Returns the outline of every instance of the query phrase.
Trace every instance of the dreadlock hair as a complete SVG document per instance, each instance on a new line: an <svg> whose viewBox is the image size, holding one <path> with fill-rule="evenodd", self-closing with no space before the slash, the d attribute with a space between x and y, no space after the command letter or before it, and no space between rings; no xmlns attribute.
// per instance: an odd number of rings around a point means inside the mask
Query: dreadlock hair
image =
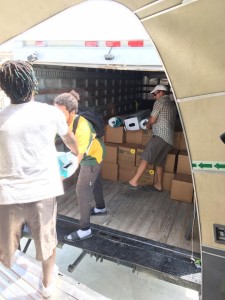
<svg viewBox="0 0 225 300"><path fill-rule="evenodd" d="M75 111L76 114L78 110L78 103L80 99L80 97L78 93L73 90L71 92L67 93L63 93L57 96L54 100L54 104L62 106L65 106L67 111L70 112Z"/></svg>
<svg viewBox="0 0 225 300"><path fill-rule="evenodd" d="M33 70L32 66L27 62L19 60L8 60L1 65L0 70L0 87L11 100L11 104L19 104L29 102L33 94L38 92L38 83Z"/></svg>

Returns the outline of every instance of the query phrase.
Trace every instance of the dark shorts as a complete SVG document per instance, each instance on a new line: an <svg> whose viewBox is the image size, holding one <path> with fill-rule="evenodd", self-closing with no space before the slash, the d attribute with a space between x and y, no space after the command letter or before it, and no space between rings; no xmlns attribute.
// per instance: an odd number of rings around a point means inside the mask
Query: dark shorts
<svg viewBox="0 0 225 300"><path fill-rule="evenodd" d="M144 160L148 162L150 164L154 164L154 165L163 167L164 166L166 161L167 155L172 149L172 146L164 141L163 139L157 136L153 136L147 144L142 154L142 160Z"/></svg>

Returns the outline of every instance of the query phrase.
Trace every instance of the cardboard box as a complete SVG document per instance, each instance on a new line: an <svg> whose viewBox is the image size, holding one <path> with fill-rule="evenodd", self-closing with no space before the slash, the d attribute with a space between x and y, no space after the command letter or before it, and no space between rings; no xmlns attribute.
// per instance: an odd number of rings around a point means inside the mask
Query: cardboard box
<svg viewBox="0 0 225 300"><path fill-rule="evenodd" d="M126 138L126 143L130 143L139 144L137 145L142 144L142 142L143 130L139 130L133 131L127 130L125 134Z"/></svg>
<svg viewBox="0 0 225 300"><path fill-rule="evenodd" d="M136 158L136 145L134 144L124 144L118 147L118 163L119 165L123 164L124 165L135 166Z"/></svg>
<svg viewBox="0 0 225 300"><path fill-rule="evenodd" d="M138 166L140 165L141 157L142 154L144 150L144 146L138 146L138 148L136 150L136 161L135 165Z"/></svg>
<svg viewBox="0 0 225 300"><path fill-rule="evenodd" d="M187 202L191 203L193 200L193 190L192 177L189 175L184 175L176 174L172 182L170 198L175 200Z"/></svg>
<svg viewBox="0 0 225 300"><path fill-rule="evenodd" d="M154 169L149 169L150 168L146 169L146 170L141 177L138 182L138 185L144 186L147 185L153 185L154 181L154 177L155 173Z"/></svg>
<svg viewBox="0 0 225 300"><path fill-rule="evenodd" d="M120 127L114 128L108 125L107 124L106 129L105 142L116 143L121 144L125 142L125 132L123 127Z"/></svg>
<svg viewBox="0 0 225 300"><path fill-rule="evenodd" d="M164 168L164 172L173 173L174 173L175 169L176 169L177 159L178 153L179 151L175 149L174 149L170 151L167 156L166 161Z"/></svg>
<svg viewBox="0 0 225 300"><path fill-rule="evenodd" d="M163 176L163 180L162 185L163 190L167 191L171 191L172 184L173 178L174 180L175 175L174 173L170 173L164 172Z"/></svg>
<svg viewBox="0 0 225 300"><path fill-rule="evenodd" d="M176 172L177 174L190 175L191 175L191 169L188 155L187 151L183 151L185 150L181 151L180 151L178 155L177 171Z"/></svg>
<svg viewBox="0 0 225 300"><path fill-rule="evenodd" d="M123 165L119 165L119 181L123 182L127 182L135 175L137 168L135 166Z"/></svg>
<svg viewBox="0 0 225 300"><path fill-rule="evenodd" d="M136 149L136 166L139 166L141 161L141 156L144 150L144 146L137 146L140 147ZM150 164L149 163L147 168L149 169L153 169L154 171L154 165Z"/></svg>
<svg viewBox="0 0 225 300"><path fill-rule="evenodd" d="M107 162L103 161L102 170L102 178L105 179L111 180L113 181L117 181L118 179L118 164L112 163Z"/></svg>
<svg viewBox="0 0 225 300"><path fill-rule="evenodd" d="M105 143L106 149L106 157L104 158L104 162L117 163L118 161L118 144L109 143Z"/></svg>
<svg viewBox="0 0 225 300"><path fill-rule="evenodd" d="M162 189L166 191L171 191L172 181L174 179L175 175L174 173L170 173L164 172L163 175L162 185ZM157 178L156 176L156 172L154 178L154 182L155 184Z"/></svg>
<svg viewBox="0 0 225 300"><path fill-rule="evenodd" d="M143 130L142 139L142 143L140 144L145 145L148 143L152 136L152 130Z"/></svg>
<svg viewBox="0 0 225 300"><path fill-rule="evenodd" d="M181 132L174 132L174 139L173 148L179 150L180 150L180 140Z"/></svg>
<svg viewBox="0 0 225 300"><path fill-rule="evenodd" d="M179 149L182 150L187 150L186 142L185 141L184 134L182 131L180 134L180 144Z"/></svg>

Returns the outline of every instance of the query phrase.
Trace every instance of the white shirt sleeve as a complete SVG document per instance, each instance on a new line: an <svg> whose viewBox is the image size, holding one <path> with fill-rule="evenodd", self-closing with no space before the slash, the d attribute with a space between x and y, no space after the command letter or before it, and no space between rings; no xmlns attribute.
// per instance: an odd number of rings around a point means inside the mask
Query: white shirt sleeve
<svg viewBox="0 0 225 300"><path fill-rule="evenodd" d="M68 125L67 125L65 116L62 111L61 112L58 108L54 108L56 112L56 118L57 132L60 136L64 136L68 131Z"/></svg>

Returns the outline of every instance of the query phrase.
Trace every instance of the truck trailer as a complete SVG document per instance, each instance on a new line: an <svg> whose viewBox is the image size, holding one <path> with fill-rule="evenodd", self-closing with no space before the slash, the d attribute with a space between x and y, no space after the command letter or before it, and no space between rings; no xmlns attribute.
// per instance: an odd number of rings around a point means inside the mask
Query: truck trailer
<svg viewBox="0 0 225 300"><path fill-rule="evenodd" d="M220 0L212 1L208 0L146 1L135 1L126 0L118 2L126 6L136 15L147 31L155 46L161 59L164 71L162 75L133 72L133 81L136 86L142 85L144 76L150 79L155 78L168 80L168 85L176 103L189 161L194 192L194 204L190 204L190 213L186 223L190 224L196 214L199 234L200 255L202 263L201 274L201 291L202 299L224 299L224 274L225 266L224 225L225 213L223 208L225 191L224 178L225 174L224 169L225 162L224 145L220 138L224 131L225 96L224 91L224 51L225 45L223 35L225 24L223 14L225 7L224 1ZM157 207L162 199L155 200L158 196L140 196L133 193L129 195L118 190L117 183L105 180L105 194L109 193L107 202L118 199L110 208L111 214L116 219L121 211L128 210L131 214L131 219L122 219L121 223L114 224L110 235L106 229L108 222L113 224L113 219L95 220L96 235L101 241L101 247L106 250L107 246L102 241L112 242L125 241L124 245L129 245L125 252L127 258L130 249L135 249L136 243L141 242L141 248L145 250L140 257L137 252L135 257L141 259L133 264L144 266L141 258L148 258L149 248L157 246L155 266L163 265L163 259L161 255L164 250L166 231L175 218L168 218L162 229L159 237L160 227L159 223L155 223L158 230L156 236L141 236L148 232L152 232L150 223L142 226L142 233L138 232L143 219L152 219L139 210L142 217L138 221L134 211L130 209L129 204L137 210L139 201L147 202L147 197L153 202L148 214L155 213L154 202ZM69 0L65 2L50 0L47 5L43 2L30 1L28 8L25 1L20 1L12 6L11 2L3 1L1 11L1 32L0 43L4 42L59 12L84 1ZM88 83L82 76L73 77L73 72L84 72L77 68L68 72L75 81L72 86L79 86L92 87L91 96L95 106L97 95L93 93L96 88L96 78L103 76L97 82L105 88L111 84L110 90L118 94L109 96L117 100L120 93L127 93L133 97L130 101L126 99L129 104L122 103L121 114L136 112L131 103L141 100L143 96L139 96L140 89L130 92L133 87L128 84L125 90L121 86L125 81L125 71L119 70L120 74L114 73L111 77L118 75L118 79L108 80L109 71L96 69L93 76ZM77 223L78 214L69 215L65 207L61 206L59 225L62 231ZM112 113L113 103L107 103L106 95L100 95L98 106L106 118ZM40 74L39 81L44 86L44 74L48 77L49 67L43 66L38 66L35 73ZM171 256L166 256L171 264L168 269L173 270L172 260L180 257L180 252L168 245ZM61 88L45 91L51 101L52 95L70 87L64 87L63 83ZM179 225L175 228L173 237L181 234L185 240L186 230L189 226L184 226L182 234ZM62 66L53 81L62 80L67 66ZM74 203L72 199L67 210L74 211ZM166 213L163 218L168 217L169 205L168 199L164 199L168 206ZM112 209L117 208L122 203L125 207L116 211ZM183 220L182 211L188 211L186 207L179 211ZM84 249L96 254L96 249ZM123 252L118 259L124 261ZM127 232L126 241L124 235L120 232ZM133 232L138 239L133 240ZM172 215L176 216L176 208ZM118 114L115 109L112 114ZM127 203L128 199L134 204Z"/></svg>

